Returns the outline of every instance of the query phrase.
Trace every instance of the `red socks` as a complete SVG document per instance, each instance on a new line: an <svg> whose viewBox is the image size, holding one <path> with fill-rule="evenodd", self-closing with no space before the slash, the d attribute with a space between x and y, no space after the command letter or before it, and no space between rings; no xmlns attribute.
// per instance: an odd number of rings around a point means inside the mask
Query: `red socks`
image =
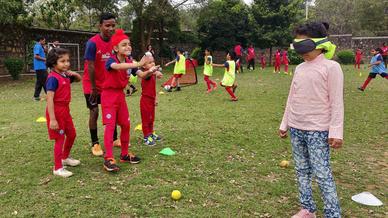
<svg viewBox="0 0 388 218"><path fill-rule="evenodd" d="M361 88L364 90L365 90L365 89L369 83L373 78L369 77L365 80L365 81Z"/></svg>
<svg viewBox="0 0 388 218"><path fill-rule="evenodd" d="M226 90L232 98L232 99L236 99L237 98L233 92L232 87L225 87Z"/></svg>

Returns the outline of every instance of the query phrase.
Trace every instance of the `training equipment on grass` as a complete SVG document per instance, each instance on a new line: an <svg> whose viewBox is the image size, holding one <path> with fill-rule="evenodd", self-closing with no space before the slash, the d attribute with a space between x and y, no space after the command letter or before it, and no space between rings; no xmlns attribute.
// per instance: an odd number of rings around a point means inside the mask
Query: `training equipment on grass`
<svg viewBox="0 0 388 218"><path fill-rule="evenodd" d="M182 195L180 191L178 190L173 190L171 194L171 197L172 199L177 201L178 200L182 197Z"/></svg>
<svg viewBox="0 0 388 218"><path fill-rule="evenodd" d="M352 196L351 199L356 202L364 205L373 206L380 206L384 204L377 198L372 194L369 192L362 192L362 193Z"/></svg>
<svg viewBox="0 0 388 218"><path fill-rule="evenodd" d="M289 161L285 160L282 160L279 165L281 166L279 167L286 168L289 166Z"/></svg>
<svg viewBox="0 0 388 218"><path fill-rule="evenodd" d="M159 94L161 95L166 94L162 91L160 91Z"/></svg>
<svg viewBox="0 0 388 218"><path fill-rule="evenodd" d="M138 124L135 128L135 131L139 130L137 131L142 131L142 124Z"/></svg>
<svg viewBox="0 0 388 218"><path fill-rule="evenodd" d="M39 123L43 122L47 122L46 118L44 117L40 117L35 121Z"/></svg>
<svg viewBox="0 0 388 218"><path fill-rule="evenodd" d="M159 153L163 155L170 156L174 155L177 153L170 148L168 147L163 149L159 152Z"/></svg>
<svg viewBox="0 0 388 218"><path fill-rule="evenodd" d="M186 59L186 72L179 80L179 82L181 86L187 86L194 85L198 83L197 76L196 67L194 62L190 59ZM169 80L162 84L163 89L166 85L167 85L171 86L171 82L172 82L173 77L172 75L169 79Z"/></svg>

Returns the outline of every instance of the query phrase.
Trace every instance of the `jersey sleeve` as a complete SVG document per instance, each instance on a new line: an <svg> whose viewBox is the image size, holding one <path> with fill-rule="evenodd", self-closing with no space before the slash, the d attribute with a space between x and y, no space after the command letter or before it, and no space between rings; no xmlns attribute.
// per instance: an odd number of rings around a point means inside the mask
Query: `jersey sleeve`
<svg viewBox="0 0 388 218"><path fill-rule="evenodd" d="M179 61L180 58L178 54L176 57L176 62L180 62Z"/></svg>
<svg viewBox="0 0 388 218"><path fill-rule="evenodd" d="M49 77L46 82L46 89L47 91L51 91L55 92L57 90L58 86L58 80L54 77Z"/></svg>
<svg viewBox="0 0 388 218"><path fill-rule="evenodd" d="M377 60L378 61L383 61L383 59L381 55L378 55Z"/></svg>
<svg viewBox="0 0 388 218"><path fill-rule="evenodd" d="M95 61L96 52L97 50L95 42L94 42L90 40L89 40L86 45L85 53L84 58L85 60L94 61Z"/></svg>
<svg viewBox="0 0 388 218"><path fill-rule="evenodd" d="M109 58L106 62L105 67L107 71L111 71L112 70L111 66L113 63L117 63L113 58Z"/></svg>
<svg viewBox="0 0 388 218"><path fill-rule="evenodd" d="M212 57L210 56L208 56L207 61L210 62L212 61Z"/></svg>

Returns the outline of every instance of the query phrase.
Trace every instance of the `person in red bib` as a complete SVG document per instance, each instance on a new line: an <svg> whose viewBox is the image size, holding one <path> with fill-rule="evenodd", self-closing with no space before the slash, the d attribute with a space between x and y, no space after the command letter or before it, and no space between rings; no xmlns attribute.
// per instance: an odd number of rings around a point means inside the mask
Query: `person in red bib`
<svg viewBox="0 0 388 218"><path fill-rule="evenodd" d="M266 61L265 52L262 52L260 58L261 65L261 69L264 70L266 66Z"/></svg>
<svg viewBox="0 0 388 218"><path fill-rule="evenodd" d="M281 59L281 54L280 49L277 49L276 53L275 51L274 60L274 73L280 73Z"/></svg>
<svg viewBox="0 0 388 218"><path fill-rule="evenodd" d="M247 50L248 56L247 54L248 67L247 65L248 70L254 70L255 68L255 50L253 46L253 44L251 44Z"/></svg>
<svg viewBox="0 0 388 218"><path fill-rule="evenodd" d="M98 104L101 104L101 96L102 86L104 82L106 72L105 65L106 61L110 58L112 50L111 40L110 39L114 31L116 23L115 16L109 13L105 13L101 15L99 24L100 32L88 40L86 47L84 58L85 62L84 63L83 86L83 90L87 106L89 110L89 127L91 139L92 150L92 154L96 156L102 156L103 152L99 143L99 140L97 132L97 122L99 114ZM117 140L117 131L114 131L115 144L120 144L119 140Z"/></svg>
<svg viewBox="0 0 388 218"><path fill-rule="evenodd" d="M72 119L69 106L71 99L71 83L74 81L80 81L81 77L79 74L69 71L70 65L69 51L61 48L54 48L49 52L46 63L48 68L52 69L46 82L47 94L47 99L46 116L49 139L55 140L54 149L54 169L53 174L57 176L66 177L73 175L73 173L65 169L62 165L72 166L76 166L80 164L79 160L74 159L69 156L76 136L76 131Z"/></svg>
<svg viewBox="0 0 388 218"><path fill-rule="evenodd" d="M140 162L140 158L128 151L129 149L130 133L130 122L127 104L125 100L125 95L124 90L128 81L128 70L132 68L131 72L138 72L137 68L144 65L145 59L143 58L139 63L135 63L128 58L131 48L130 41L127 35L125 35L123 29L118 29L112 37L111 41L114 53L107 61L105 67L106 73L104 82L102 86L101 99L104 129L104 143L106 152L104 158L104 168L110 172L120 170L113 156L113 133L117 122L121 129L120 139L121 143L121 149L120 162L126 162L136 164Z"/></svg>
<svg viewBox="0 0 388 218"><path fill-rule="evenodd" d="M282 61L284 65L284 74L288 74L288 71L289 61L287 49L284 49L282 53Z"/></svg>
<svg viewBox="0 0 388 218"><path fill-rule="evenodd" d="M388 44L387 46L385 42L383 42L381 47L383 60L384 60L385 68L387 68L388 60Z"/></svg>
<svg viewBox="0 0 388 218"><path fill-rule="evenodd" d="M354 67L356 70L357 66L360 71L360 66L362 58L363 53L361 49L359 48L357 48L355 55L355 62Z"/></svg>

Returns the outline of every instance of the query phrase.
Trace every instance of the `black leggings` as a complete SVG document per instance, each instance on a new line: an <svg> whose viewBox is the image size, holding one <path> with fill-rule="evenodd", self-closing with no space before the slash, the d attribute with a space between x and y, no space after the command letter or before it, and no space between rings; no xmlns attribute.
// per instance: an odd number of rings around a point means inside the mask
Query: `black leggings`
<svg viewBox="0 0 388 218"><path fill-rule="evenodd" d="M36 70L36 80L34 96L35 98L39 98L42 89L43 87L45 94L46 92L46 88L45 84L47 79L47 71L45 70Z"/></svg>
<svg viewBox="0 0 388 218"><path fill-rule="evenodd" d="M248 65L247 67L249 70L251 66L252 67L254 71L255 67L255 61L256 60L252 59L248 61Z"/></svg>

